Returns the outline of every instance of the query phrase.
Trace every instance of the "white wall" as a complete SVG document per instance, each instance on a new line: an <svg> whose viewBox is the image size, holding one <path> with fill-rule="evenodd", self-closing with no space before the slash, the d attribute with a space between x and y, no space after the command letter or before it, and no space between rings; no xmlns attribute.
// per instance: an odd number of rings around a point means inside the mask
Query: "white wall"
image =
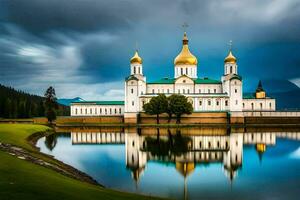
<svg viewBox="0 0 300 200"><path fill-rule="evenodd" d="M181 77L179 76L186 75L191 78L197 78L197 66L195 65L176 65L174 69L175 70L174 73L174 78Z"/></svg>
<svg viewBox="0 0 300 200"><path fill-rule="evenodd" d="M274 111L276 110L276 106L275 99L265 98L263 99L243 99L243 111Z"/></svg>
<svg viewBox="0 0 300 200"><path fill-rule="evenodd" d="M124 105L105 105L87 104L79 104L73 103L75 104L71 104L70 109L71 107L71 116L119 116L124 114Z"/></svg>

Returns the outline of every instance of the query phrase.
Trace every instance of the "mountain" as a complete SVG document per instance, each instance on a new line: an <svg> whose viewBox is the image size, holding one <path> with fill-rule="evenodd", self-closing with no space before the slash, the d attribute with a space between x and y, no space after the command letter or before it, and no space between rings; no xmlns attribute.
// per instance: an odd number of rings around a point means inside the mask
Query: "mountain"
<svg viewBox="0 0 300 200"><path fill-rule="evenodd" d="M58 99L57 101L58 103L66 106L70 106L70 103L75 102L79 102L84 101L82 98L78 97L70 99L63 98L65 99Z"/></svg>
<svg viewBox="0 0 300 200"><path fill-rule="evenodd" d="M16 90L14 88L8 87L5 86L0 84L0 118L25 118L38 117L45 116L45 112L44 103L45 98L37 95L33 95L22 91ZM59 104L58 106L57 115L69 115L70 111L69 107Z"/></svg>

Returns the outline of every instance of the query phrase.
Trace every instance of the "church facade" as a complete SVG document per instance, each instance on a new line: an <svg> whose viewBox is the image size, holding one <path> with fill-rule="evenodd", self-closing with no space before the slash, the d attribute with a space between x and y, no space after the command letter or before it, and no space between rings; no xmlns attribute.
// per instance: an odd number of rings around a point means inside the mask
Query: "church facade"
<svg viewBox="0 0 300 200"><path fill-rule="evenodd" d="M224 73L220 80L216 80L208 78L199 78L197 71L198 59L189 51L189 41L186 33L184 33L182 44L182 49L178 56L174 59L174 78L166 77L153 81L147 82L146 77L143 72L143 61L137 50L130 61L130 74L125 80L125 97L124 102L120 101L111 101L77 102L71 104L71 116L91 116L114 115L123 115L128 118L132 117L138 113L143 112L143 105L150 101L151 98L161 94L168 96L172 94L181 94L186 96L192 104L195 112L228 112L237 113L241 116L244 111L275 111L276 107L276 103L275 99L267 96L262 86L261 82L259 82L257 89L253 94L243 95L243 81L238 72L237 60L230 49L227 57L224 60Z"/></svg>

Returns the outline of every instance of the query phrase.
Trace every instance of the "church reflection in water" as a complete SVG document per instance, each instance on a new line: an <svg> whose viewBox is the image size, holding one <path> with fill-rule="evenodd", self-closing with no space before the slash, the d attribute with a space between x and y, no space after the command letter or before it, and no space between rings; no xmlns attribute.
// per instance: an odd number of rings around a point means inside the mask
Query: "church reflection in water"
<svg viewBox="0 0 300 200"><path fill-rule="evenodd" d="M246 145L254 145L258 154L260 161L268 146L274 146L278 137L300 140L300 132L282 132L278 129L250 129L240 128L236 129L220 128L201 128L182 128L178 129L172 128L145 128L141 129L137 128L118 128L72 129L71 134L72 144L125 144L126 167L131 170L133 179L138 182L145 169L148 161L157 161L169 163L174 163L177 171L185 177L191 174L198 164L219 163L223 163L224 174L231 182L237 175L238 169L242 167L243 159L243 147Z"/></svg>

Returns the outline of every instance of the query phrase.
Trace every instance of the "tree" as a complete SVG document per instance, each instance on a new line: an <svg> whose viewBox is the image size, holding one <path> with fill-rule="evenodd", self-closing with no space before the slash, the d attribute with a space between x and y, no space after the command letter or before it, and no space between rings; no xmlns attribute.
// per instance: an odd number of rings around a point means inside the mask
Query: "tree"
<svg viewBox="0 0 300 200"><path fill-rule="evenodd" d="M167 109L168 105L167 97L163 94L159 94L158 96L154 97L151 98L150 102L145 104L143 107L143 108L147 114L154 115L156 115L156 120L158 125L159 123L159 114L165 113Z"/></svg>
<svg viewBox="0 0 300 200"><path fill-rule="evenodd" d="M52 123L52 121L56 119L56 111L58 108L57 100L56 97L55 90L51 85L46 91L44 97L45 95L45 114L48 120L48 122Z"/></svg>
<svg viewBox="0 0 300 200"><path fill-rule="evenodd" d="M188 100L188 98L182 95L177 94L173 94L168 98L169 100L169 108L171 111L176 117L176 123L180 123L181 118L182 114L191 114L193 110L193 106L192 105Z"/></svg>

